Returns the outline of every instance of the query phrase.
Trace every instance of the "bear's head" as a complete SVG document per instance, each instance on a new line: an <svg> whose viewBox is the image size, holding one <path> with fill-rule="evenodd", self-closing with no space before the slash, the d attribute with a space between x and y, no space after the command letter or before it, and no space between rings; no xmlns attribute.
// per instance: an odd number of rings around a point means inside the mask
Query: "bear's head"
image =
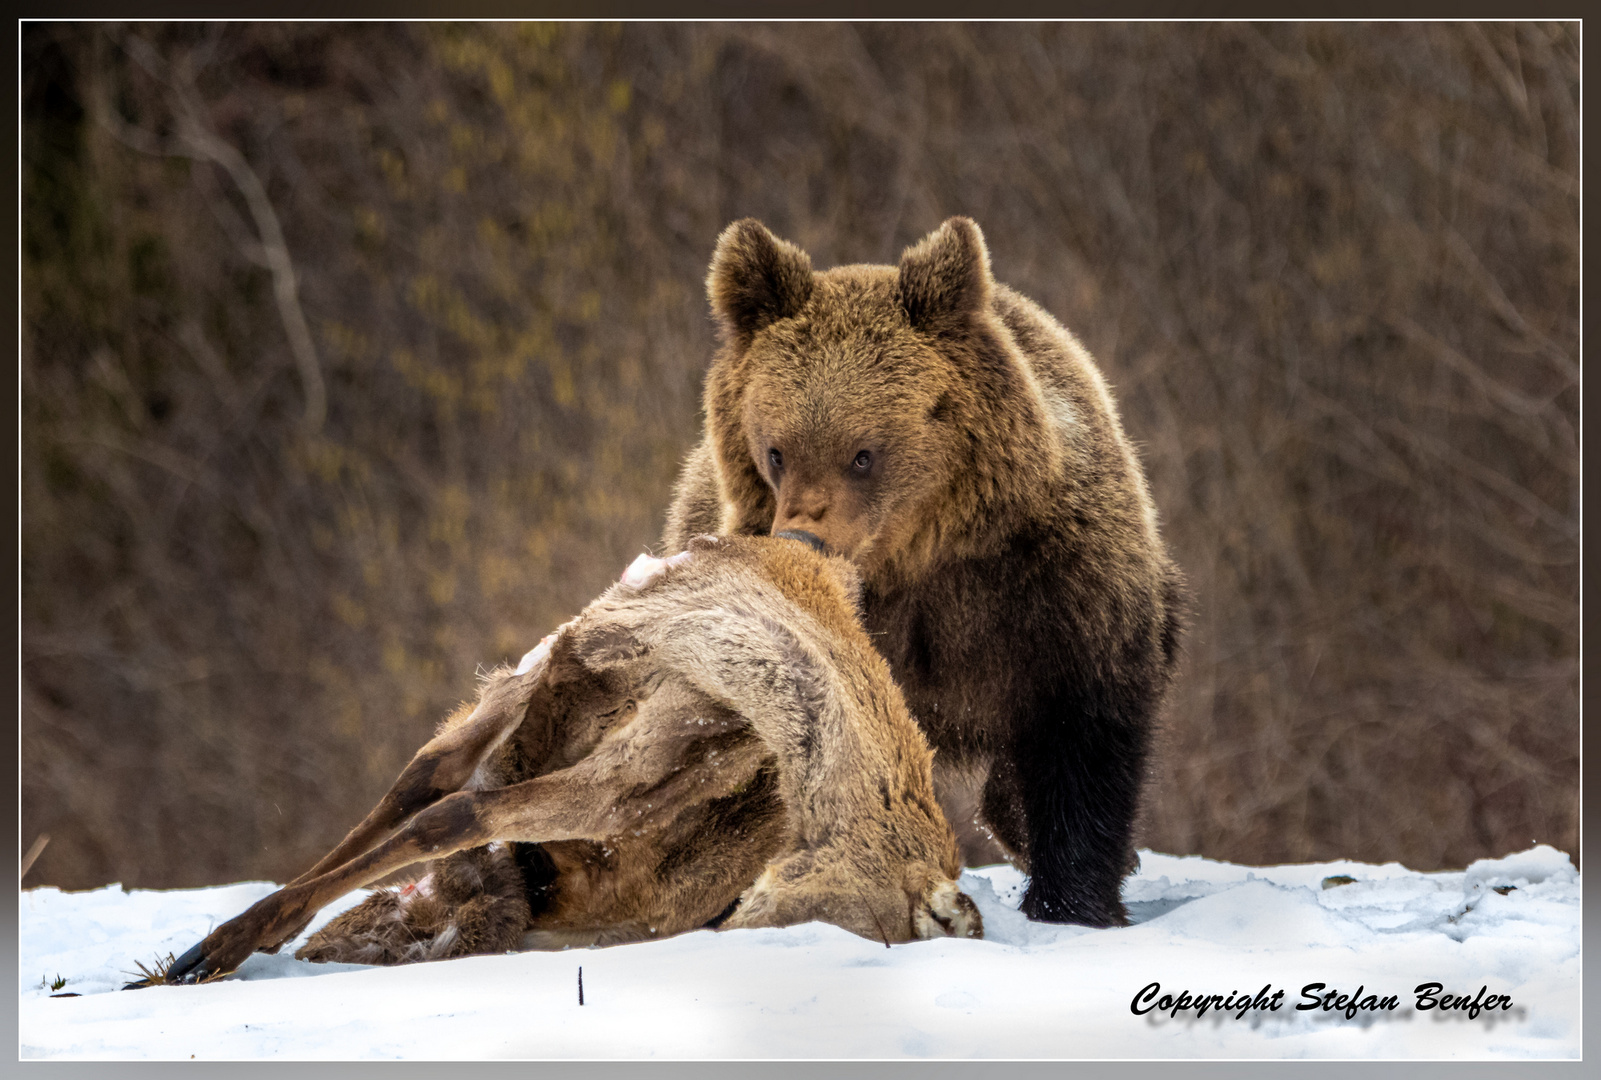
<svg viewBox="0 0 1601 1080"><path fill-rule="evenodd" d="M814 273L808 255L750 218L731 224L718 240L707 287L724 342L708 376L706 405L723 498L723 533L807 532L858 565L869 580L899 570L914 573L933 553L974 554L1018 512L1030 486L1054 471L1060 458L1031 369L992 307L994 284L984 238L972 220L955 216L903 254L898 266L855 265Z"/></svg>

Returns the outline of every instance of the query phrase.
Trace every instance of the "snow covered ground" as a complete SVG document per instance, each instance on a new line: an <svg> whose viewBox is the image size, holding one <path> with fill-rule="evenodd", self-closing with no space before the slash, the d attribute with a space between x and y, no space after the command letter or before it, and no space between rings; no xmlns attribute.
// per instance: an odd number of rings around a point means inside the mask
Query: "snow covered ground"
<svg viewBox="0 0 1601 1080"><path fill-rule="evenodd" d="M665 941L592 950L481 957L395 968L305 964L288 955L255 955L230 979L208 985L115 992L138 962L181 950L274 888L265 882L189 891L27 891L20 900L21 1057L206 1059L455 1058L1347 1057L1428 1058L1577 1057L1580 1052L1580 877L1564 854L1542 846L1454 873L1416 873L1396 864L1332 863L1256 868L1148 853L1124 890L1136 926L1108 931L1031 924L1014 910L1024 882L1007 866L968 871L961 883L982 909L987 938L885 946L818 923L782 930L695 933ZM1414 987L1441 983L1435 998L1466 996L1481 1008L1418 1010ZM1235 999L1227 1008L1190 1006L1182 994ZM56 978L80 998L51 998ZM1357 994L1342 1006L1327 993Z"/></svg>

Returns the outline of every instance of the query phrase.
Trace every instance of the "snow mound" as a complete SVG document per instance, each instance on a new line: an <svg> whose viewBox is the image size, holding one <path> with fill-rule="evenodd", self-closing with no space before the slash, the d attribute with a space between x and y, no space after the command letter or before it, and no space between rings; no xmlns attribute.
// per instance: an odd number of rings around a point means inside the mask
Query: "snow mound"
<svg viewBox="0 0 1601 1080"><path fill-rule="evenodd" d="M967 870L960 883L984 915L985 940L941 940L887 948L822 923L777 930L692 933L664 941L591 950L481 957L393 968L308 964L293 959L294 942L275 955L255 954L229 979L208 985L116 992L136 966L183 950L276 887L262 881L198 890L124 892L118 885L76 894L45 887L22 893L20 934L20 1056L87 1059L696 1058L1057 1058L1174 1057L1573 1058L1580 1054L1580 876L1564 853L1542 846L1446 874L1349 861L1257 868L1147 852L1123 889L1133 926L1106 930L1031 923L1016 910L1027 880L1007 865ZM1420 1008L1415 987L1430 983L1461 1008ZM356 893L321 913L306 934L363 897ZM581 965L586 999L576 1000ZM1203 1013L1195 998L1217 998Z"/></svg>
<svg viewBox="0 0 1601 1080"><path fill-rule="evenodd" d="M1578 881L1578 873L1567 855L1547 845L1538 845L1528 850L1498 859L1483 859L1470 864L1465 873L1465 881L1468 887L1490 888L1500 886L1528 886L1547 883L1570 884Z"/></svg>

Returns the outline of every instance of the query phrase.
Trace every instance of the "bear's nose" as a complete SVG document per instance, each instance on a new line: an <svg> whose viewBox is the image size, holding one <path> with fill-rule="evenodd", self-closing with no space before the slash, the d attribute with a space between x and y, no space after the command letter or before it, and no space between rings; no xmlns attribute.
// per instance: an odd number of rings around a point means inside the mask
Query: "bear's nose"
<svg viewBox="0 0 1601 1080"><path fill-rule="evenodd" d="M820 553L827 554L827 547L824 541L814 533L802 530L784 530L772 534L776 537L788 538L807 544Z"/></svg>
<svg viewBox="0 0 1601 1080"><path fill-rule="evenodd" d="M806 481L798 476L784 483L779 494L778 505L771 527L773 534L786 529L807 532L823 538L826 544L835 524L831 510L831 493L825 485Z"/></svg>
<svg viewBox="0 0 1601 1080"><path fill-rule="evenodd" d="M786 501L784 516L790 520L805 519L816 522L823 519L828 509L827 497L819 493L806 493Z"/></svg>

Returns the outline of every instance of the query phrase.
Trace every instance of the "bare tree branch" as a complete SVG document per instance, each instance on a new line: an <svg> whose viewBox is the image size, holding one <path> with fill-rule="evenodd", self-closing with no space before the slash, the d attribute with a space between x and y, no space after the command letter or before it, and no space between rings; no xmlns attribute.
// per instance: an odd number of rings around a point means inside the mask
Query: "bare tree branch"
<svg viewBox="0 0 1601 1080"><path fill-rule="evenodd" d="M259 251L246 247L242 252L253 261L263 261L272 273L276 304L300 374L305 402L302 424L308 435L320 432L326 417L326 390L315 345L299 300L297 276L278 216L257 173L241 153L211 129L185 63L169 64L148 41L131 33L113 35L129 55L167 88L178 128L167 142L124 122L108 104L99 110L102 121L124 143L145 153L187 157L216 164L227 172L248 206L259 236Z"/></svg>

